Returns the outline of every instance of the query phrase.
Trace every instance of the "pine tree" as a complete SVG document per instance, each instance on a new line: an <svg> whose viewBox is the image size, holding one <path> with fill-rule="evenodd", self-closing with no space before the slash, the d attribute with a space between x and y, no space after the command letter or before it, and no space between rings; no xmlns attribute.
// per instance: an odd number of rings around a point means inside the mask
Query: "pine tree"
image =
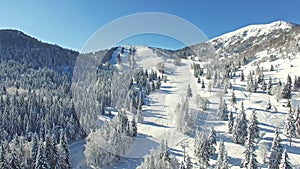
<svg viewBox="0 0 300 169"><path fill-rule="evenodd" d="M204 135L205 134L201 133L197 130L196 131L195 142L194 149L195 157L197 157L199 166L200 169L205 169L209 167L209 156L207 144L207 140Z"/></svg>
<svg viewBox="0 0 300 169"><path fill-rule="evenodd" d="M258 169L259 167L258 166L258 162L255 157L254 154L251 154L248 165L247 169Z"/></svg>
<svg viewBox="0 0 300 169"><path fill-rule="evenodd" d="M271 95L272 87L272 79L270 76L269 79L267 87L267 94L270 95Z"/></svg>
<svg viewBox="0 0 300 169"><path fill-rule="evenodd" d="M136 137L137 135L137 124L134 116L131 123L131 126L132 130L131 135L132 137Z"/></svg>
<svg viewBox="0 0 300 169"><path fill-rule="evenodd" d="M70 169L71 168L70 155L69 149L66 136L63 130L61 130L60 137L60 141L58 147L59 145L60 163L61 168L68 169Z"/></svg>
<svg viewBox="0 0 300 169"><path fill-rule="evenodd" d="M229 111L229 113L228 117L229 115L228 120L228 133L231 134L232 134L233 129L234 125L234 121L233 112L231 111Z"/></svg>
<svg viewBox="0 0 300 169"><path fill-rule="evenodd" d="M140 110L138 110L137 115L137 121L138 123L142 123L144 120L143 112Z"/></svg>
<svg viewBox="0 0 300 169"><path fill-rule="evenodd" d="M228 157L226 149L224 152L223 158L222 169L229 169L230 167L228 161Z"/></svg>
<svg viewBox="0 0 300 169"><path fill-rule="evenodd" d="M287 149L285 149L282 155L282 158L280 166L281 169L293 169L293 167L291 163L290 164L288 154L286 150Z"/></svg>
<svg viewBox="0 0 300 169"><path fill-rule="evenodd" d="M222 169L224 158L225 148L223 140L220 140L218 151L218 155L216 164L215 169Z"/></svg>
<svg viewBox="0 0 300 169"><path fill-rule="evenodd" d="M242 69L241 74L241 81L244 81L245 77L244 79L244 73Z"/></svg>
<svg viewBox="0 0 300 169"><path fill-rule="evenodd" d="M266 110L269 111L272 107L270 100L269 100L266 107Z"/></svg>
<svg viewBox="0 0 300 169"><path fill-rule="evenodd" d="M263 164L267 163L266 162L266 160L268 153L268 148L269 150L268 145L265 141L262 141L261 143L260 141L259 148L258 147L259 151Z"/></svg>
<svg viewBox="0 0 300 169"><path fill-rule="evenodd" d="M281 94L281 97L285 99L290 99L291 97L292 85L292 81L290 75L288 75L287 79L287 83L284 87Z"/></svg>
<svg viewBox="0 0 300 169"><path fill-rule="evenodd" d="M192 97L192 90L189 83L187 90L187 95L188 99L190 97Z"/></svg>
<svg viewBox="0 0 300 169"><path fill-rule="evenodd" d="M33 134L32 139L30 143L30 149L31 147L30 152L30 159L29 163L33 169L34 166L38 151L39 145L37 137L37 135L34 135Z"/></svg>
<svg viewBox="0 0 300 169"><path fill-rule="evenodd" d="M193 167L190 156L188 155L187 154L186 160L186 164L185 169L192 169Z"/></svg>
<svg viewBox="0 0 300 169"><path fill-rule="evenodd" d="M211 155L215 154L216 149L215 149L214 145L216 145L216 130L215 132L214 127L211 127L208 139L208 146L207 144L208 148L208 152L210 156Z"/></svg>
<svg viewBox="0 0 300 169"><path fill-rule="evenodd" d="M292 138L295 137L296 133L296 128L295 126L293 117L291 107L290 110L288 114L287 113L287 118L285 124L284 130L284 134L290 139L290 145L291 147Z"/></svg>
<svg viewBox="0 0 300 169"><path fill-rule="evenodd" d="M268 169L279 169L279 167L282 156L283 149L281 145L281 139L279 135L278 128L276 128L275 133L275 134L272 145L271 149L271 153L269 157Z"/></svg>
<svg viewBox="0 0 300 169"><path fill-rule="evenodd" d="M6 157L6 150L4 144L5 144L7 143L0 142L0 168L3 169L9 168L9 167Z"/></svg>
<svg viewBox="0 0 300 169"><path fill-rule="evenodd" d="M259 137L259 131L258 122L255 110L253 110L251 115L249 124L248 128L248 132L251 132L252 134L254 139L258 139Z"/></svg>
<svg viewBox="0 0 300 169"><path fill-rule="evenodd" d="M15 169L19 169L23 168L21 166L21 162L15 149L17 147L13 148L12 152L10 152L10 158L8 162L7 166L9 166L9 168Z"/></svg>
<svg viewBox="0 0 300 169"><path fill-rule="evenodd" d="M235 105L237 102L237 100L234 92L232 92L232 96L231 99L232 105Z"/></svg>
<svg viewBox="0 0 300 169"><path fill-rule="evenodd" d="M228 114L227 105L224 99L223 101L221 97L220 99L219 108L218 107L217 113L218 117L222 120L228 120Z"/></svg>
<svg viewBox="0 0 300 169"><path fill-rule="evenodd" d="M44 151L43 143L44 142L40 141L38 149L38 151L35 162L34 168L37 169L49 169L47 168L51 169L50 168L49 164L45 156Z"/></svg>
<svg viewBox="0 0 300 169"><path fill-rule="evenodd" d="M234 142L240 144L244 144L247 139L247 134L248 136L247 130L247 126L248 122L246 118L243 102L241 104L241 111L238 115L236 119L236 121L233 132L233 138Z"/></svg>
<svg viewBox="0 0 300 169"><path fill-rule="evenodd" d="M45 156L49 164L49 167L52 168L59 168L59 163L58 165L59 157L57 149L53 136L51 136L47 135L46 137L45 152Z"/></svg>
<svg viewBox="0 0 300 169"><path fill-rule="evenodd" d="M249 125L247 129L248 133L247 140L245 144L245 149L243 153L244 155L244 157L241 164L241 167L250 168L257 168L257 164L256 155L254 153L254 141L256 136L259 137L254 133L257 132L254 128L255 128L254 126L255 122L254 122L255 117L252 117L255 116L255 112L253 112L250 124Z"/></svg>
<svg viewBox="0 0 300 169"><path fill-rule="evenodd" d="M270 71L274 71L274 67L273 64L271 64Z"/></svg>
<svg viewBox="0 0 300 169"><path fill-rule="evenodd" d="M201 88L204 89L205 87L204 80L202 80Z"/></svg>

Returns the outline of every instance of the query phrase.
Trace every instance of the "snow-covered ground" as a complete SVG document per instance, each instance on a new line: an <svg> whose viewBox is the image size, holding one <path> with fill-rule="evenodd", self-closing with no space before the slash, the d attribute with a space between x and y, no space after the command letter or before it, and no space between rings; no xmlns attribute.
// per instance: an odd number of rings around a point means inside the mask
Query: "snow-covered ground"
<svg viewBox="0 0 300 169"><path fill-rule="evenodd" d="M218 105L219 100L218 96L223 89L214 89L211 93L200 88L201 86L194 77L191 68L192 61L188 60L183 60L179 66L175 66L172 58L165 56L157 56L157 53L147 47L136 47L135 62L136 60L136 68L140 67L149 68L155 68L156 63L164 60L168 79L167 83L162 84L161 89L157 90L148 97L150 101L148 105L143 106L144 118L144 122L138 124L138 136L131 148L124 157L122 157L120 163L105 168L135 168L140 165L143 160L143 156L150 152L151 149L156 149L162 140L167 140L169 146L171 151L180 161L183 160L183 150L181 147L181 143L187 144L186 153L192 157L192 162L196 162L193 151L194 141L193 135L184 135L177 131L174 111L178 102L181 102L181 97L185 95L188 85L192 87L193 96L190 100L190 108L196 110L195 96L198 94L205 96L210 100L209 111L212 111L209 119L200 119L198 125L207 128L214 126L217 132L217 140L223 139L228 152L229 164L234 168L238 168L243 157L244 146L233 143L232 135L227 133L228 130L226 121L219 121L213 115ZM270 150L274 134L275 127L279 127L281 132L284 125L289 108L283 106L283 100L277 101L275 96L270 96L261 92L251 94L246 91L246 81L241 82L239 78L231 80L238 103L237 103L238 109L243 100L248 118L254 108L257 113L259 124L261 137L256 145L263 141L266 142ZM271 72L268 71L264 72L266 81L270 76L285 83L288 73L292 78L300 72L300 67L295 63L300 63L300 54L290 59L279 59L273 62L264 62L259 65L269 70L271 64L275 65L279 64L278 68ZM283 147L287 149L291 162L295 165L300 165L300 138L294 138L290 147L289 140L281 133ZM79 141L70 145L72 162L74 168L86 168L83 152L85 141ZM257 68L250 63L246 66L242 67L246 77L250 70ZM232 89L228 89L228 94L223 96L230 104ZM266 111L266 106L269 99L273 107L272 111ZM211 157L210 164L214 165L217 159L216 155ZM266 53L261 52L257 57L256 61L266 56ZM259 163L263 162L257 150L256 151ZM122 60L123 68L128 68L128 64ZM202 118L200 110L196 118ZM294 96L294 100L300 100L298 96ZM206 87L209 81L204 78ZM232 107L229 103L229 111ZM261 167L266 168L266 164ZM291 103L300 103L295 101Z"/></svg>

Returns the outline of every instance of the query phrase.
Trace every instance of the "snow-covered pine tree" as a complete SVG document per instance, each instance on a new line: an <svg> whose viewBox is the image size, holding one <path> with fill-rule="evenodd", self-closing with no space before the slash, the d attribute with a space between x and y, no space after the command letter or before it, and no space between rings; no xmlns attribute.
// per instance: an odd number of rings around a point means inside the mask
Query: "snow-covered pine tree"
<svg viewBox="0 0 300 169"><path fill-rule="evenodd" d="M192 169L193 167L193 165L191 161L191 158L188 154L186 157L186 162L185 169Z"/></svg>
<svg viewBox="0 0 300 169"><path fill-rule="evenodd" d="M60 158L59 163L60 167L66 169L71 169L70 154L69 148L68 145L66 136L64 131L62 130L61 129L59 144L58 143L59 155L59 160Z"/></svg>
<svg viewBox="0 0 300 169"><path fill-rule="evenodd" d="M21 165L21 160L19 158L19 154L17 154L16 149L14 149L18 147L13 147L10 153L9 159L10 158L9 160L8 158L8 165L7 163L8 168L16 169L20 169L22 168ZM5 166L0 166L1 168ZM47 164L47 161L46 162Z"/></svg>
<svg viewBox="0 0 300 169"><path fill-rule="evenodd" d="M271 105L270 99L267 104L266 109L268 112L272 107L272 103Z"/></svg>
<svg viewBox="0 0 300 169"><path fill-rule="evenodd" d="M190 86L190 83L187 88L187 96L188 98L192 97L193 93L192 95L192 90Z"/></svg>
<svg viewBox="0 0 300 169"><path fill-rule="evenodd" d="M272 89L272 79L270 76L269 79L267 86L267 94L269 95L273 94L271 93Z"/></svg>
<svg viewBox="0 0 300 169"><path fill-rule="evenodd" d="M236 122L233 131L233 139L235 143L241 144L243 145L247 139L248 131L247 133L247 128L248 122L246 118L244 107L243 101L241 104L241 111L238 115L236 119Z"/></svg>
<svg viewBox="0 0 300 169"><path fill-rule="evenodd" d="M188 97L184 97L183 99L182 97L182 103L180 106L179 102L175 110L176 114L176 124L177 130L178 130L183 133L187 133L190 132L194 125L194 118L190 110L189 105L189 101Z"/></svg>
<svg viewBox="0 0 300 169"><path fill-rule="evenodd" d="M267 89L267 85L265 81L263 80L261 88L261 89L264 93Z"/></svg>
<svg viewBox="0 0 300 169"><path fill-rule="evenodd" d="M257 136L257 133L254 132L259 132L255 130L255 124L254 119L257 118L252 116L255 116L255 112L253 112L252 115L250 122L250 123L247 129L248 133L247 140L245 144L245 149L243 153L244 154L244 158L243 158L241 163L241 167L248 168L252 168L256 166L257 167L256 153L255 155L254 150L254 143ZM250 164L251 163L253 164Z"/></svg>
<svg viewBox="0 0 300 169"><path fill-rule="evenodd" d="M49 167L52 168L60 168L59 163L58 164L59 160L59 157L57 148L55 142L54 137L49 135L49 134L46 135L45 148L45 156L49 164Z"/></svg>
<svg viewBox="0 0 300 169"><path fill-rule="evenodd" d="M258 122L255 110L253 110L251 115L248 127L248 132L251 132L254 139L258 139L259 137L259 131Z"/></svg>
<svg viewBox="0 0 300 169"><path fill-rule="evenodd" d="M234 125L234 121L233 112L231 111L229 111L228 118L228 133L231 134L232 134L233 129Z"/></svg>
<svg viewBox="0 0 300 169"><path fill-rule="evenodd" d="M0 168L6 168L7 164L7 162L5 156L5 150L2 142L0 142Z"/></svg>
<svg viewBox="0 0 300 169"><path fill-rule="evenodd" d="M204 80L202 80L201 87L203 90L205 87L205 85Z"/></svg>
<svg viewBox="0 0 300 169"><path fill-rule="evenodd" d="M244 81L245 80L244 75L244 73L242 69L240 77L241 79L239 80Z"/></svg>
<svg viewBox="0 0 300 169"><path fill-rule="evenodd" d="M259 167L258 166L258 162L255 156L254 155L256 154L251 154L247 168L248 169L258 169Z"/></svg>
<svg viewBox="0 0 300 169"><path fill-rule="evenodd" d="M131 135L132 137L136 137L137 135L137 125L135 117L133 115L133 118L131 124L131 128L132 132L131 130Z"/></svg>
<svg viewBox="0 0 300 169"><path fill-rule="evenodd" d="M44 152L44 148L43 143L44 142L40 141L38 149L38 151L35 162L34 167L36 169L46 169L50 168L49 164L46 158Z"/></svg>
<svg viewBox="0 0 300 169"><path fill-rule="evenodd" d="M288 154L286 149L284 149L284 151L282 155L282 161L281 159L280 169L293 169L293 167L291 163L290 164Z"/></svg>
<svg viewBox="0 0 300 169"><path fill-rule="evenodd" d="M149 154L144 157L144 162L136 169L154 169L163 168L174 169L178 169L180 165L175 157L171 155L168 149L168 147L165 141L162 142L163 145L160 145L160 149L156 151L151 151L150 154Z"/></svg>
<svg viewBox="0 0 300 169"><path fill-rule="evenodd" d="M290 146L291 146L292 138L296 136L296 128L294 122L293 116L291 108L290 109L290 110L288 114L287 113L287 117L284 128L284 134L289 138L290 142Z"/></svg>
<svg viewBox="0 0 300 169"><path fill-rule="evenodd" d="M217 161L215 167L215 169L224 169L222 168L224 159L225 147L223 140L220 140L220 141L218 149L218 154Z"/></svg>
<svg viewBox="0 0 300 169"><path fill-rule="evenodd" d="M232 105L235 105L237 103L237 99L234 92L233 90L231 100Z"/></svg>
<svg viewBox="0 0 300 169"><path fill-rule="evenodd" d="M217 113L218 117L222 120L228 120L228 112L227 105L224 99L223 101L221 97L220 99L219 108L218 107Z"/></svg>
<svg viewBox="0 0 300 169"><path fill-rule="evenodd" d="M275 133L275 134L272 145L271 149L271 153L269 157L268 168L269 169L279 169L279 167L282 156L283 149L281 145L281 137L280 139L278 128L276 128Z"/></svg>
<svg viewBox="0 0 300 169"><path fill-rule="evenodd" d="M287 78L287 82L286 84L282 90L281 95L281 97L285 99L289 99L291 98L292 86L292 81L290 76L289 74Z"/></svg>
<svg viewBox="0 0 300 169"><path fill-rule="evenodd" d="M258 148L260 156L262 160L262 163L265 164L266 163L266 159L268 155L268 148L269 150L268 145L265 141L261 141Z"/></svg>
<svg viewBox="0 0 300 169"><path fill-rule="evenodd" d="M228 169L231 167L229 165L227 152L226 149L223 156L222 169Z"/></svg>
<svg viewBox="0 0 300 169"><path fill-rule="evenodd" d="M216 146L216 132L213 126L210 128L210 131L207 142L208 142L207 145L208 143L207 147L208 145L208 151L209 155L214 155L216 150L214 146L215 144Z"/></svg>
<svg viewBox="0 0 300 169"><path fill-rule="evenodd" d="M200 169L205 169L209 167L209 156L207 143L207 139L202 132L200 133L197 129L196 131L195 142L194 149L195 157L197 158L199 166Z"/></svg>

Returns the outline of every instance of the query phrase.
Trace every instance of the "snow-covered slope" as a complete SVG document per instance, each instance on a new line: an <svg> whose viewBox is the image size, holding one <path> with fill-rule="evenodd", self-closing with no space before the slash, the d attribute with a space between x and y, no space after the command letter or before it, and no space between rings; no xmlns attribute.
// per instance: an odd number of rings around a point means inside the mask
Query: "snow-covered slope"
<svg viewBox="0 0 300 169"><path fill-rule="evenodd" d="M248 39L252 37L258 37L263 35L267 35L275 31L285 31L290 30L293 26L292 24L282 21L277 21L267 24L250 25L242 28L235 31L224 34L209 41L220 41L225 43L228 42L232 41L233 39L237 39L241 38L245 40L246 39Z"/></svg>
<svg viewBox="0 0 300 169"><path fill-rule="evenodd" d="M162 84L161 88L150 95L148 104L143 106L144 118L144 122L138 124L138 135L133 145L124 158L123 157L119 163L106 168L135 168L140 165L143 160L142 157L148 153L153 149L157 148L162 139L167 140L172 154L176 156L179 161L183 161L183 154L182 143L187 144L186 153L191 157L195 168L197 168L197 160L194 156L194 135L185 135L176 130L176 117L174 111L178 102L181 102L181 98L186 94L187 86L190 85L193 92L193 97L189 99L190 109L197 112L196 118L199 120L196 126L205 130L211 126L214 126L217 132L217 140L223 140L225 144L229 159L229 163L232 168L240 168L240 164L243 157L244 146L233 143L232 134L228 133L227 122L220 120L214 116L218 107L219 101L219 97L221 94L228 104L228 110L235 110L236 106L238 111L233 114L235 118L240 110L241 103L243 100L246 111L246 115L249 120L252 110L256 110L258 118L260 130L260 137L256 143L256 153L260 168L267 168L267 165L262 163L263 161L257 146L263 142L265 142L270 150L276 126L279 128L283 148L287 149L290 158L293 165L300 165L300 137L294 138L293 139L290 147L289 140L283 133L283 127L286 120L289 109L286 105L287 100L281 99L277 100L276 95L269 95L260 90L254 93L246 91L247 81L247 75L259 66L263 70L265 82L271 77L273 80L274 86L280 80L285 83L288 73L294 80L294 76L300 76L300 52L299 43L300 35L299 26L280 21L269 24L249 26L213 39L204 44L196 45L190 48L199 53L193 54L199 56L203 56L208 53L208 45L210 52L215 52L215 56L220 56L227 63L237 63L237 61L246 58L247 62L234 72L236 75L230 81L233 88L228 90L228 94L223 94L224 88L214 88L210 93L206 87L213 81L201 76L205 83L206 89L202 89L194 75L190 65L194 62L203 65L204 62L193 61L188 59L181 59L182 63L176 67L173 63L175 59L172 52L163 50L140 46L135 46L134 61L135 59L134 69L143 68L151 69L155 70L157 62L164 62L168 81ZM127 54L121 54L121 68L116 61L118 52L120 53L121 48L117 48L110 62L123 71L129 71L132 66L129 63ZM210 100L209 109L203 112L199 111L196 102L196 94L207 97ZM300 96L299 92L293 92L293 96L291 100L293 109L300 102ZM84 167L83 160L79 160L73 156L74 168ZM237 98L237 103L235 107L230 104L231 96L234 91ZM71 145L71 151L75 154L81 154L82 149L74 146L73 151ZM210 165L214 166L218 157L215 155L210 157ZM242 70L245 75L246 81L241 81L239 76ZM266 110L266 106L269 101L272 105L272 110ZM270 71L271 65L275 66L275 71ZM77 145L84 146L81 141ZM211 117L206 118L205 114ZM211 59L206 56L206 60Z"/></svg>

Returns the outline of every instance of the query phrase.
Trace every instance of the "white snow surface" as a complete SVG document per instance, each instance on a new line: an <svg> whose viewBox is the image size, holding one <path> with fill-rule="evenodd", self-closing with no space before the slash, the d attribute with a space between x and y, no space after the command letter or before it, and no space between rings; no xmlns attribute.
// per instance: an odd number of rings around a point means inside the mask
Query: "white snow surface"
<svg viewBox="0 0 300 169"><path fill-rule="evenodd" d="M167 72L168 82L162 84L161 89L157 90L148 97L150 101L148 105L143 106L144 118L144 123L138 123L138 136L131 148L127 153L126 157L122 157L120 162L104 168L135 168L140 165L143 160L143 156L150 152L151 149L156 149L162 139L167 140L171 152L179 161L183 161L183 151L180 145L184 142L188 145L186 153L192 157L192 162L197 163L193 153L194 139L193 134L189 135L184 135L176 130L175 117L174 111L178 102L181 102L181 97L185 95L188 84L191 85L193 96L189 101L190 107L198 112L198 125L205 129L214 126L217 133L218 144L220 139L224 141L227 152L228 152L229 162L233 169L238 168L243 157L244 146L233 143L232 135L227 133L228 130L226 121L220 121L213 116L218 105L219 100L218 96L223 89L214 89L211 93L201 89L201 84L198 84L192 73L191 66L192 61L183 59L181 65L177 66L173 64L173 59L167 56L158 56L156 52L147 47L140 46L136 46L136 68L141 68L154 69L157 62L164 61ZM289 139L282 134L284 124L289 108L282 106L287 103L284 99L277 102L275 96L270 96L262 92L252 93L246 92L246 82L242 82L238 78L231 80L238 103L237 106L240 110L241 101L243 101L246 110L246 114L248 118L252 110L255 109L258 117L261 138L258 141L257 145L262 141L266 142L270 150L274 134L275 128L279 127L283 147L287 149L291 162L295 165L300 165L300 138L293 138L291 147L289 144ZM289 59L281 59L271 62L264 62L259 66L269 69L271 64L280 66L271 72L269 71L264 72L266 81L267 82L270 76L285 83L288 73L293 79L295 75L299 76L300 66L295 63L300 63L300 54L298 53ZM236 32L226 34L215 39L224 39L234 36L242 36L245 31L247 32L247 37L254 36L258 36L274 29L289 29L290 25L284 22L274 22L274 23L263 25L254 25L246 27ZM85 141L79 141L71 144L71 156L73 168L87 168L83 154ZM211 115L209 119L202 118L206 115L202 113L196 108L195 97L197 94L208 97L211 103L209 109L212 112L204 112ZM249 71L254 70L257 68L250 63L241 68L244 72L246 78ZM229 102L233 90L228 88L228 94L223 96L227 100L229 111L232 107ZM261 168L267 168L267 165L261 164L262 160L258 151L256 151L257 157L260 164ZM299 91L293 98L292 103L300 103ZM272 111L266 111L266 105L269 99L273 107ZM260 60L268 54L262 52L257 55L256 61ZM210 165L214 166L217 156L215 155L210 157ZM128 69L125 56L122 60L123 68ZM204 78L206 87L209 81Z"/></svg>

